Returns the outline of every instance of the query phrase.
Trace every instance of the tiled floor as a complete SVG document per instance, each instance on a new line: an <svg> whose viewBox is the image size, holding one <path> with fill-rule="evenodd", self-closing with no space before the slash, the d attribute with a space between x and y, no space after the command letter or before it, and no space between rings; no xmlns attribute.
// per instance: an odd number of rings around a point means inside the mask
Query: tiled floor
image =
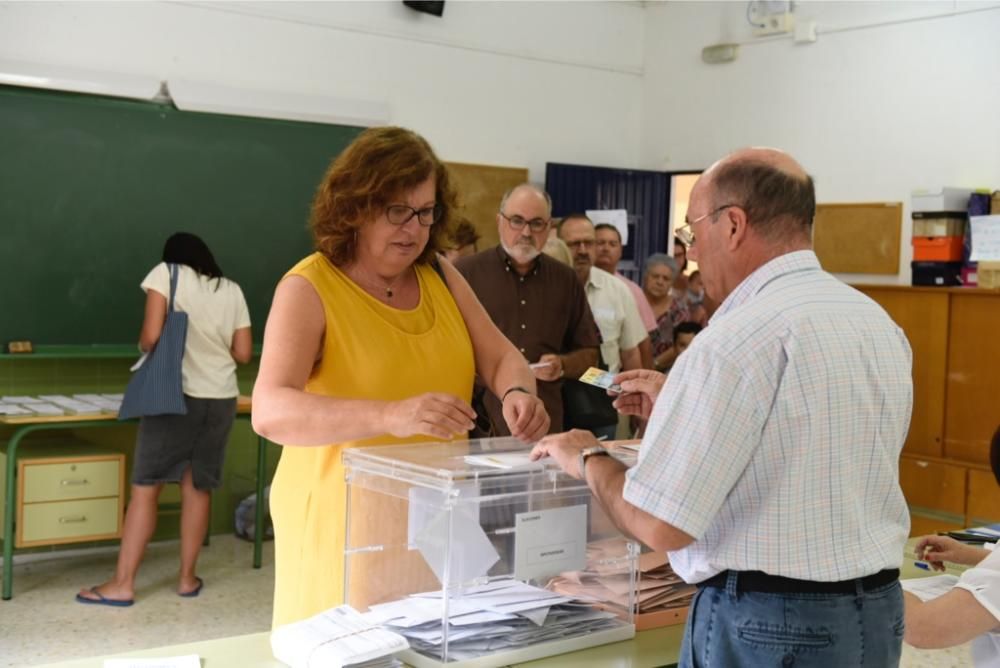
<svg viewBox="0 0 1000 668"><path fill-rule="evenodd" d="M140 574L135 605L126 609L76 604L74 594L82 587L100 583L110 575L117 553L113 551L93 551L68 557L15 563L14 598L0 603L0 668L22 667L58 661L264 631L270 627L273 586L273 543L265 543L263 569L252 569L252 544L234 537L221 535L212 537L212 544L203 550L198 570L206 585L198 598L186 599L175 595L178 543L170 542L151 545ZM902 666L909 668L966 668L972 665L967 646L937 651L920 651L904 646Z"/></svg>
<svg viewBox="0 0 1000 668"><path fill-rule="evenodd" d="M273 587L273 543L266 542L262 569L252 569L252 544L232 536L216 535L202 553L198 571L206 584L197 598L183 598L175 595L178 543L173 541L151 545L138 578L135 606L120 608L79 604L73 599L78 589L105 581L113 570L117 551L90 551L75 556L15 563L14 596L10 601L0 601L0 668L28 666L58 661L264 631L270 628Z"/></svg>

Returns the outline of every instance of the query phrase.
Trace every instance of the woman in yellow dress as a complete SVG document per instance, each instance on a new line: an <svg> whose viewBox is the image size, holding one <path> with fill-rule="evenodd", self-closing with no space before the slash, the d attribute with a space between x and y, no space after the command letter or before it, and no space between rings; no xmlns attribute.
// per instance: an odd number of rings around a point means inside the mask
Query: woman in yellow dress
<svg viewBox="0 0 1000 668"><path fill-rule="evenodd" d="M284 446L269 498L275 529L275 592L273 622L275 627L306 618L343 602L346 492L341 456L344 448L466 437L476 416L469 403L476 373L503 402L504 415L514 436L529 442L546 434L550 420L536 392L534 376L522 355L496 328L464 279L439 253L447 243L448 225L455 213L455 199L446 170L422 136L401 128L385 127L366 130L332 162L314 198L310 223L317 249L288 272L277 287L265 331L263 351L253 396L253 426L258 433Z"/></svg>

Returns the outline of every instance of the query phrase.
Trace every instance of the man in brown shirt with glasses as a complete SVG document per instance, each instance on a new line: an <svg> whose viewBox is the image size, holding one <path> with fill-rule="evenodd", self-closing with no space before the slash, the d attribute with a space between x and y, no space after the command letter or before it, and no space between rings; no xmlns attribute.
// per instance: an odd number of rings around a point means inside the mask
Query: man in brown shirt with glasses
<svg viewBox="0 0 1000 668"><path fill-rule="evenodd" d="M589 367L597 364L600 336L582 286L571 268L541 253L551 228L551 199L545 191L525 182L504 194L496 217L500 242L498 246L458 260L456 266L466 279L496 325L514 344L531 364L538 382L538 392L551 418L550 433L563 432L562 377L577 378ZM474 436L510 434L502 415L502 399L477 385L477 394L483 392L483 406L474 406L481 412Z"/></svg>

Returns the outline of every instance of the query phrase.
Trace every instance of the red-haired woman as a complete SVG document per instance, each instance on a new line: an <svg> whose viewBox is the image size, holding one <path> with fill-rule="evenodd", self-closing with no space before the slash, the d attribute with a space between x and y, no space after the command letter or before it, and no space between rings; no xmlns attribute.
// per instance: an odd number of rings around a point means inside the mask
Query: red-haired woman
<svg viewBox="0 0 1000 668"><path fill-rule="evenodd" d="M333 161L315 195L310 222L317 251L294 266L278 285L266 327L262 357L254 392L253 424L258 433L285 446L270 495L276 538L274 626L301 620L343 602L346 490L341 458L343 448L465 437L476 417L469 403L476 373L503 402L504 415L514 436L530 442L546 434L550 422L525 359L494 325L463 278L440 253L447 244L449 223L455 214L455 199L446 170L424 138L404 128L385 127L366 130Z"/></svg>

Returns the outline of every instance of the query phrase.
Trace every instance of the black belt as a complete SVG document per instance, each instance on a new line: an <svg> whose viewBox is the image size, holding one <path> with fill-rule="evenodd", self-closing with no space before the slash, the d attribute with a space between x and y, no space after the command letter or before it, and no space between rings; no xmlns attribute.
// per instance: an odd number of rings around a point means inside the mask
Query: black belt
<svg viewBox="0 0 1000 668"><path fill-rule="evenodd" d="M866 591L882 587L899 580L899 569L886 569L859 579L829 582L801 580L768 574L760 571L724 571L704 581L697 583L698 588L707 587L726 588L729 574L734 572L737 577L737 592L786 593L842 594L854 594L857 590L857 583L860 579L862 589Z"/></svg>

